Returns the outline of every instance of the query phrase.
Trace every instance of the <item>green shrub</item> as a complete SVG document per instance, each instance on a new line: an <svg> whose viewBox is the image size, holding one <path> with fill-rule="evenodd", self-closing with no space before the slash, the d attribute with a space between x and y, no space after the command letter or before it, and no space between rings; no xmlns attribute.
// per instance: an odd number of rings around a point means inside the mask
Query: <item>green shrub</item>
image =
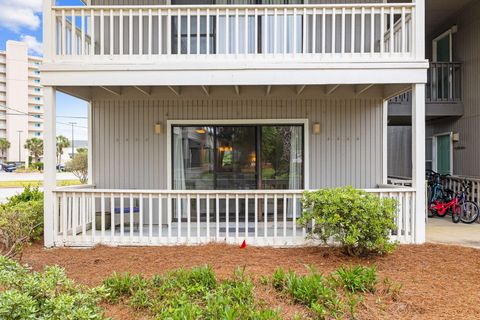
<svg viewBox="0 0 480 320"><path fill-rule="evenodd" d="M103 314L97 305L99 301L98 297L103 296L102 288L94 289L89 289L76 285L65 276L63 269L56 267L46 267L43 273L33 272L4 256L0 256L0 319L51 319L90 320L103 319Z"/></svg>
<svg viewBox="0 0 480 320"><path fill-rule="evenodd" d="M32 241L40 238L43 232L43 193L37 188L26 187L23 192L8 199L7 203L0 205L0 254L13 258L17 257L21 258L24 247Z"/></svg>
<svg viewBox="0 0 480 320"><path fill-rule="evenodd" d="M375 286L378 282L376 268L370 267L357 266L355 267L342 267L337 270L335 274L335 281L339 284L345 289L352 293L364 292L363 293L375 291Z"/></svg>
<svg viewBox="0 0 480 320"><path fill-rule="evenodd" d="M339 244L344 252L349 255L360 256L374 254L381 254L390 253L397 244L390 241L390 234L396 227L394 220L398 201L390 198L381 198L375 195L349 187L330 189L324 189L312 192L305 192L302 200L304 209L302 217L297 222L305 226L314 220L315 224L309 235L313 238L319 239L327 244L330 239Z"/></svg>
<svg viewBox="0 0 480 320"><path fill-rule="evenodd" d="M33 162L35 163L31 163L30 166L31 169L39 171L43 171L44 167L44 166L43 162Z"/></svg>

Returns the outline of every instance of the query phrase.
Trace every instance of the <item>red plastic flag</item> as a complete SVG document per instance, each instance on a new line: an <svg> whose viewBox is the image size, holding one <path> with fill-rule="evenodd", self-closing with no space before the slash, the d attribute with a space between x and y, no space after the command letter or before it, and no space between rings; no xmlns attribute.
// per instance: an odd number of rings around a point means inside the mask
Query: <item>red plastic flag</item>
<svg viewBox="0 0 480 320"><path fill-rule="evenodd" d="M245 240L244 240L241 245L240 247L241 249L245 249L247 245Z"/></svg>

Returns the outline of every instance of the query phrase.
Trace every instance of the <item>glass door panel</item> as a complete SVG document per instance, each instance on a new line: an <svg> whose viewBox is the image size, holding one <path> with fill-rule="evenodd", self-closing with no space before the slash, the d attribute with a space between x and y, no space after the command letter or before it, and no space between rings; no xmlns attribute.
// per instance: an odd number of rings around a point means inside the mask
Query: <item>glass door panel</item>
<svg viewBox="0 0 480 320"><path fill-rule="evenodd" d="M280 126L262 126L261 129L261 189L299 189L303 188L303 126Z"/></svg>
<svg viewBox="0 0 480 320"><path fill-rule="evenodd" d="M240 127L228 126L216 127L216 161L215 165L216 177L216 189L224 190L233 189L241 190L242 189L256 189L256 181L257 177L256 172L256 132L255 127L251 126Z"/></svg>

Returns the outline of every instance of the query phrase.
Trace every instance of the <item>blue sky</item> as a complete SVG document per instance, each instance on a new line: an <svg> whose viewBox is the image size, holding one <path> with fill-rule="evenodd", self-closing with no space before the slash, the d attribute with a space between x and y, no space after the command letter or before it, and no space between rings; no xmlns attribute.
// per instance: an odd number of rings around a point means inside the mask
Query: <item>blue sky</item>
<svg viewBox="0 0 480 320"><path fill-rule="evenodd" d="M0 50L5 50L7 40L23 41L27 43L29 47L29 54L37 56L42 56L42 0L0 0ZM70 122L77 122L74 132L75 140L87 140L87 118L87 105L85 102L61 93L57 93L57 135L61 134L71 139L71 126L64 124ZM78 5L82 4L80 0L57 0L57 5Z"/></svg>

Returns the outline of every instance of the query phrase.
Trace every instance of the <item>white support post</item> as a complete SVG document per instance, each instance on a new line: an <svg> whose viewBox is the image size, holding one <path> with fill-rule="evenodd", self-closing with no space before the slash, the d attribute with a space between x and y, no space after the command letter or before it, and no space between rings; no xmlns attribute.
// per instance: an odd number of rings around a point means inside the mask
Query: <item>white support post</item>
<svg viewBox="0 0 480 320"><path fill-rule="evenodd" d="M55 201L53 192L56 187L56 90L52 87L43 87L45 107L44 120L44 243L45 247L50 247L54 246L54 214L55 216L54 207L55 207L54 202Z"/></svg>
<svg viewBox="0 0 480 320"><path fill-rule="evenodd" d="M388 108L389 104L388 100L384 100L383 105L382 128L382 183L387 185L388 181Z"/></svg>
<svg viewBox="0 0 480 320"><path fill-rule="evenodd" d="M415 22L414 30L412 34L415 36L415 46L416 58L419 60L425 60L425 0L414 0L415 6L415 19L414 24Z"/></svg>
<svg viewBox="0 0 480 320"><path fill-rule="evenodd" d="M412 87L412 170L412 183L416 193L415 199L414 224L414 243L421 244L425 242L425 230L426 220L425 194L426 190L425 181L425 84L414 84Z"/></svg>
<svg viewBox="0 0 480 320"><path fill-rule="evenodd" d="M43 41L43 56L44 62L51 61L54 53L52 49L53 49L53 45L56 41L53 41L52 37L56 37L56 32L53 31L55 30L52 26L56 25L51 21L53 21L52 16L52 7L56 2L53 0L43 0L43 36L44 34Z"/></svg>
<svg viewBox="0 0 480 320"><path fill-rule="evenodd" d="M89 101L88 106L88 150L88 154L87 152L88 157L87 161L88 165L87 164L88 170L88 184L93 184L93 127L92 106L92 101Z"/></svg>

